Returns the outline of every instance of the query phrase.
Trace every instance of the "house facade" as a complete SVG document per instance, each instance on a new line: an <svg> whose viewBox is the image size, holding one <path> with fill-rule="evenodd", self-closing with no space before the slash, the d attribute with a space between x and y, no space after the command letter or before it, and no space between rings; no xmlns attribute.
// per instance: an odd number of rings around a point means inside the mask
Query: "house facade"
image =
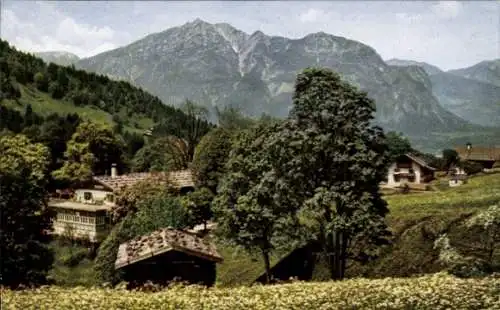
<svg viewBox="0 0 500 310"><path fill-rule="evenodd" d="M49 207L54 214L53 221L53 233L61 236L65 235L71 238L78 239L84 239L94 243L102 241L106 236L110 229L110 224L108 214L111 206L103 205L89 204L72 201L66 200L68 201L53 201L49 202Z"/></svg>
<svg viewBox="0 0 500 310"><path fill-rule="evenodd" d="M467 175L463 168L457 167L453 167L450 169L449 176L449 186L451 187L455 187L460 186L467 183Z"/></svg>
<svg viewBox="0 0 500 310"><path fill-rule="evenodd" d="M387 180L384 185L388 187L399 187L405 184L411 185L426 184L433 180L435 168L430 166L422 159L411 154L406 154L398 157L390 166L388 172Z"/></svg>
<svg viewBox="0 0 500 310"><path fill-rule="evenodd" d="M124 279L133 286L140 285L148 281L159 284L167 284L172 281L177 280L190 283L211 286L216 282L216 264L223 261L214 244L189 231L164 228L147 235L136 238L120 245L114 267L123 271Z"/></svg>
<svg viewBox="0 0 500 310"><path fill-rule="evenodd" d="M167 173L138 173L118 175L116 171L116 167L112 166L111 176L96 176L92 180L80 188L73 191L70 199L63 200L59 199L49 202L49 206L53 212L53 233L57 235L62 235L70 233L76 238L88 239L92 242L99 242L103 240L109 231L110 225L110 212L115 204L115 196L119 191L140 181L159 179L178 189L181 194L194 190L194 182L191 170L174 171Z"/></svg>

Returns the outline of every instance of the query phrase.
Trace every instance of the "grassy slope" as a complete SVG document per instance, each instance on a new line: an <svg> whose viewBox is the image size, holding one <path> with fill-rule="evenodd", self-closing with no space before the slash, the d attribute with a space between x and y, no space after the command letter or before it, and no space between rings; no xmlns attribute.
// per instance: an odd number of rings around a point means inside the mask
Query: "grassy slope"
<svg viewBox="0 0 500 310"><path fill-rule="evenodd" d="M442 267L437 261L437 252L433 250L433 241L441 233L448 232L453 245L457 246L463 253L478 252L473 248L477 241L477 235L469 234L462 226L463 220L478 210L484 209L496 202L500 202L500 174L491 174L471 178L467 184L457 188L446 188L432 192L401 195L402 194L386 196L391 212L387 219L395 238L394 244L386 249L378 260L365 266L353 265L348 269L348 276L382 277L387 276L406 276L417 273L426 273L439 271ZM244 252L238 251L222 245L218 247L225 260L222 264L218 266L217 275L219 284L224 285L250 284L255 278L263 272L263 265L259 256L252 259ZM314 278L319 280L324 278L325 268L320 266L315 272Z"/></svg>
<svg viewBox="0 0 500 310"><path fill-rule="evenodd" d="M24 107L31 103L34 112L41 115L47 115L53 113L57 113L63 115L71 113L78 113L81 117L92 120L95 122L113 125L112 115L102 110L88 106L77 107L73 103L61 100L53 99L49 94L42 92L31 86L18 85L21 92L21 97L17 102L13 100L3 100L1 104L24 112ZM125 128L130 131L139 131L151 127L153 123L152 119L134 117L133 119L127 117L125 113L121 113L121 118L125 121L126 125Z"/></svg>
<svg viewBox="0 0 500 310"><path fill-rule="evenodd" d="M364 266L354 265L349 268L347 276L354 277L361 276L368 277L407 276L419 273L428 273L440 271L442 267L437 261L437 253L433 248L433 242L440 233L447 232L452 242L464 254L477 253L474 247L477 241L477 234L471 234L462 227L463 220L478 210L484 209L494 203L500 202L500 174L490 174L471 178L467 184L457 188L449 188L435 184L438 191L403 195L399 194L386 196L391 212L387 219L395 238L394 244L384 250L380 258L372 263ZM262 260L258 254L251 256L244 251L219 243L218 250L224 258L224 262L218 265L217 274L217 284L221 286L233 286L250 284L264 271ZM67 254L67 249L59 249L56 255L57 259L55 266L51 273L59 285L72 285L77 283L81 285L92 285L92 263L86 259L75 267L69 268L61 264L61 257ZM327 271L325 267L320 264L314 274L314 280L323 280ZM278 260L279 254L271 258L274 265ZM496 259L500 263L500 256Z"/></svg>

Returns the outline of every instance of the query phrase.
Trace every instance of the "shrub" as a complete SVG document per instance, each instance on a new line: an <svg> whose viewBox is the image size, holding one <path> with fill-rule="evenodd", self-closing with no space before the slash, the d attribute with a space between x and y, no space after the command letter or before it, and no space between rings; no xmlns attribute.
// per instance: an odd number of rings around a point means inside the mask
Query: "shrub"
<svg viewBox="0 0 500 310"><path fill-rule="evenodd" d="M476 174L483 171L483 166L480 164L475 162L469 161L465 161L463 164L463 168L466 173L470 175Z"/></svg>
<svg viewBox="0 0 500 310"><path fill-rule="evenodd" d="M77 248L71 247L68 253L67 253L60 258L62 264L68 267L73 267L78 265L81 261L89 256L89 252L87 249L83 248Z"/></svg>
<svg viewBox="0 0 500 310"><path fill-rule="evenodd" d="M151 232L158 229L167 227L178 228L186 228L189 222L189 215L187 211L183 206L178 198L162 195L150 198L145 201L141 202L137 212L128 214L121 222L116 225L108 236L104 241L98 251L95 264L95 270L99 281L114 284L118 283L122 278L120 270L115 270L114 265L117 256L117 252L120 244L134 238Z"/></svg>

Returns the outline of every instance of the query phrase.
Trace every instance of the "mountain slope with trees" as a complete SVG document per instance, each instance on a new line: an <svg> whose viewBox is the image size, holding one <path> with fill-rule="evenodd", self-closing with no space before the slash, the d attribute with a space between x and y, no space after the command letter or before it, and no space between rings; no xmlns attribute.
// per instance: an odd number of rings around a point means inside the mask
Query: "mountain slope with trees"
<svg viewBox="0 0 500 310"><path fill-rule="evenodd" d="M0 97L2 106L22 110L29 104L40 114L77 112L83 117L95 121L124 126L130 129L146 129L157 123L167 123L171 122L186 124L189 117L179 109L165 105L156 97L151 95L142 89L125 82L112 80L105 76L78 70L73 67L64 67L51 63L47 64L42 59L29 54L18 51L3 40L0 43Z"/></svg>

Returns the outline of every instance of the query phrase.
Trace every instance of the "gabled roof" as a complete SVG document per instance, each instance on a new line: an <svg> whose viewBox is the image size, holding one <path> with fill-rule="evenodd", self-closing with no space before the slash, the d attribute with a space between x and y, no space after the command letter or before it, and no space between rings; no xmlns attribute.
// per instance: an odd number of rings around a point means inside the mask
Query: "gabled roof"
<svg viewBox="0 0 500 310"><path fill-rule="evenodd" d="M465 159L481 161L500 161L500 147L489 147L473 146L470 151L465 147L459 147L455 148L461 159Z"/></svg>
<svg viewBox="0 0 500 310"><path fill-rule="evenodd" d="M163 178L163 180L167 180L174 186L178 189L188 187L194 187L194 180L191 171L187 169L187 170L174 171L167 173L160 172L158 173L133 173L129 174L119 175L115 177L107 176L95 176L94 179L97 182L115 191L120 190L121 188L130 186L136 184L136 183L150 178L158 180L161 182Z"/></svg>
<svg viewBox="0 0 500 310"><path fill-rule="evenodd" d="M437 169L433 167L432 167L422 158L417 156L410 153L406 153L408 154L403 155L415 162L421 166L433 171Z"/></svg>
<svg viewBox="0 0 500 310"><path fill-rule="evenodd" d="M152 233L131 240L120 245L115 263L115 268L120 268L149 258L161 254L171 251L181 252L204 259L216 262L220 262L224 259L217 252L215 245L200 237L193 233L182 230L178 230L170 228L163 228Z"/></svg>

